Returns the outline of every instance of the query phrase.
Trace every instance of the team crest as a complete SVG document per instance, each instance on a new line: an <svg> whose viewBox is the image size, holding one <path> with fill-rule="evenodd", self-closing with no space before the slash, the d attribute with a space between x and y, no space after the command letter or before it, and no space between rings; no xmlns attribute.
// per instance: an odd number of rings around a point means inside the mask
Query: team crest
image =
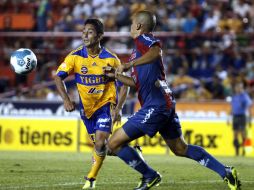
<svg viewBox="0 0 254 190"><path fill-rule="evenodd" d="M83 66L81 68L81 73L86 74L88 71L87 67Z"/></svg>

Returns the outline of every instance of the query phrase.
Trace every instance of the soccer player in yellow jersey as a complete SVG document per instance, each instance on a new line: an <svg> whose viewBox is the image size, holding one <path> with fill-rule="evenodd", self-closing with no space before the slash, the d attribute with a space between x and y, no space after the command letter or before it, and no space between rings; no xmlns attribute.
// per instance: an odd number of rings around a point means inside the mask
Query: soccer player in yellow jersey
<svg viewBox="0 0 254 190"><path fill-rule="evenodd" d="M110 66L115 68L119 66L120 62L116 55L105 48L100 46L100 41L102 38L104 32L103 25L98 19L89 19L85 21L82 37L84 45L71 52L65 59L58 69L55 78L55 82L58 90L64 102L64 107L66 111L73 111L76 107L69 97L65 88L63 81L68 75L73 74L75 75L75 79L80 99L80 115L87 129L87 131L94 143L93 163L90 171L86 177L86 182L82 189L95 188L96 177L106 155L105 142L107 141L112 129L112 123L111 112L112 105L115 105L117 100L117 93L116 82L105 77L103 68Z"/></svg>

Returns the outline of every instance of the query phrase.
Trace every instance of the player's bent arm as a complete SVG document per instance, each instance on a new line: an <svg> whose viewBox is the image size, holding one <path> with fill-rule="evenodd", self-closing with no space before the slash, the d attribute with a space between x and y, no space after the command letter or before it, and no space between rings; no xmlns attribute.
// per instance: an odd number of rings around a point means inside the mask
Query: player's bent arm
<svg viewBox="0 0 254 190"><path fill-rule="evenodd" d="M119 99L116 109L122 110L120 109L122 109L127 97L129 93L129 86L123 85L120 90L119 95Z"/></svg>
<svg viewBox="0 0 254 190"><path fill-rule="evenodd" d="M121 86L119 94L119 98L118 103L112 113L113 123L117 123L117 124L121 123L121 119L123 106L125 102L129 92L129 87L125 85Z"/></svg>
<svg viewBox="0 0 254 190"><path fill-rule="evenodd" d="M120 73L116 72L115 75L115 79L119 80L119 81L128 86L135 87L136 87L134 80L130 77L124 75Z"/></svg>
<svg viewBox="0 0 254 190"><path fill-rule="evenodd" d="M74 102L71 101L68 95L64 84L62 80L59 76L55 76L55 81L57 89L64 102L64 107L67 112L70 112L75 110L75 106Z"/></svg>
<svg viewBox="0 0 254 190"><path fill-rule="evenodd" d="M58 91L61 97L64 101L66 100L70 100L65 87L63 80L59 76L55 75L54 80L55 78L55 83Z"/></svg>
<svg viewBox="0 0 254 190"><path fill-rule="evenodd" d="M162 51L160 47L156 45L153 46L142 56L141 57L126 64L128 68L135 66L146 64L151 62L157 58L161 56L162 56Z"/></svg>

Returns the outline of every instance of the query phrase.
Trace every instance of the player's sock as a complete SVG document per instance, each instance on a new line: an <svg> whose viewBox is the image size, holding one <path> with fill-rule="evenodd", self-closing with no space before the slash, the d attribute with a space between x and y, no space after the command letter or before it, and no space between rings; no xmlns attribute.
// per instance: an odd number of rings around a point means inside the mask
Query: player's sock
<svg viewBox="0 0 254 190"><path fill-rule="evenodd" d="M90 178L96 179L98 173L102 165L103 161L105 158L105 156L98 156L94 150L93 156L92 167L87 176L87 178L92 179Z"/></svg>
<svg viewBox="0 0 254 190"><path fill-rule="evenodd" d="M207 152L201 147L200 146L188 145L188 149L186 153L186 157L187 157L194 160L198 162L202 165L214 171L220 175L223 179L226 175L226 173L225 166L222 164L211 155Z"/></svg>
<svg viewBox="0 0 254 190"><path fill-rule="evenodd" d="M127 164L143 175L144 178L150 178L155 176L156 175L157 175L155 170L154 170L146 164L142 158L141 159L139 155L135 150L135 149L127 145L125 146L124 146L118 151L117 156L120 158Z"/></svg>

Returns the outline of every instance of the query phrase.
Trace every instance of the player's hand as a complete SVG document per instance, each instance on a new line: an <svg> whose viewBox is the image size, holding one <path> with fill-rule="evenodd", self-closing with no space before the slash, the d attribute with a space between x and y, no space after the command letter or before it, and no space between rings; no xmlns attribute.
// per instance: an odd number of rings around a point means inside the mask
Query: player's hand
<svg viewBox="0 0 254 190"><path fill-rule="evenodd" d="M124 63L120 65L117 69L118 72L121 73L128 71L133 65L133 62L127 62L129 63Z"/></svg>
<svg viewBox="0 0 254 190"><path fill-rule="evenodd" d="M110 78L115 78L115 75L116 69L112 67L109 65L108 66L103 68L104 72L105 75Z"/></svg>
<svg viewBox="0 0 254 190"><path fill-rule="evenodd" d="M116 107L117 108L113 109L112 114L113 124L117 124L117 125L121 124L121 121L122 113L120 109Z"/></svg>
<svg viewBox="0 0 254 190"><path fill-rule="evenodd" d="M66 99L68 100L64 100L64 107L67 112L71 112L75 110L75 104L72 100L71 102L70 99Z"/></svg>

